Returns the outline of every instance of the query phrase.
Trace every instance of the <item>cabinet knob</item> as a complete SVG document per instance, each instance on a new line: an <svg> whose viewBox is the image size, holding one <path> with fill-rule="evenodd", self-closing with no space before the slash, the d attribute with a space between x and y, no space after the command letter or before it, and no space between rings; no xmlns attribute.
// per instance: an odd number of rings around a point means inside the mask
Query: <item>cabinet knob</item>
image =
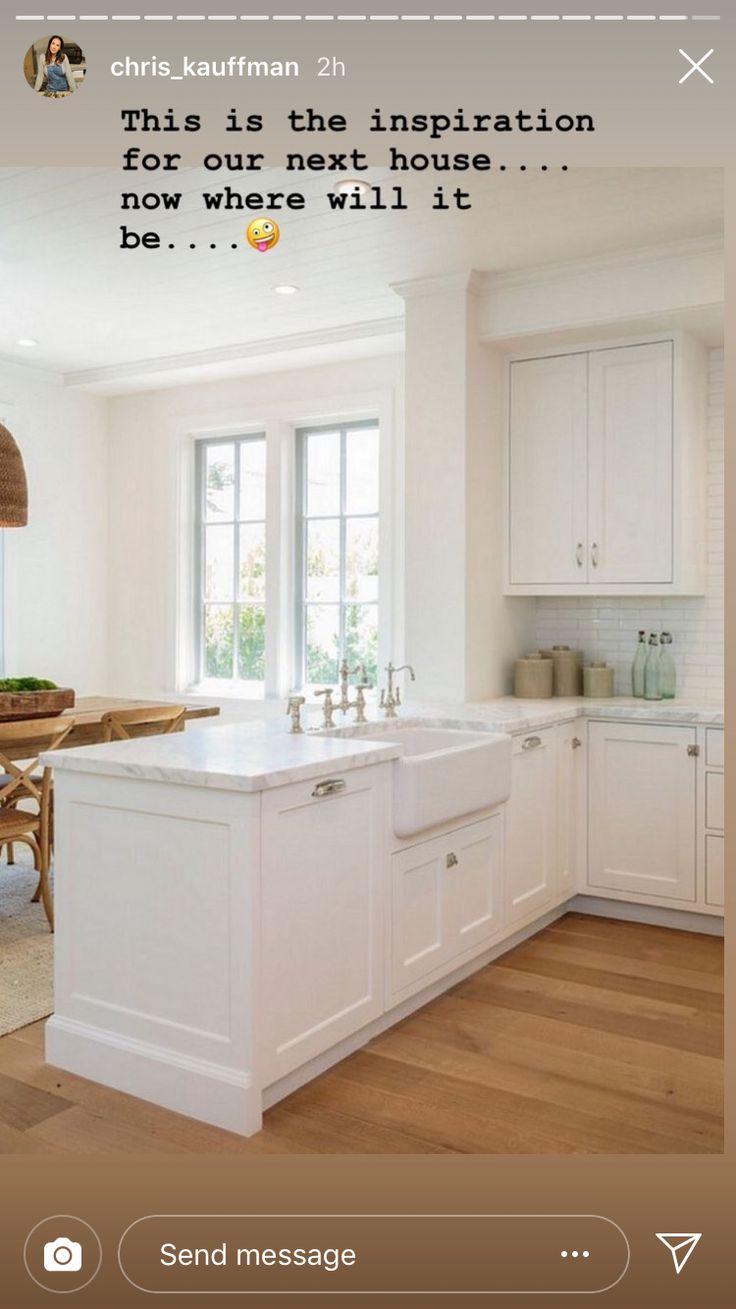
<svg viewBox="0 0 736 1309"><path fill-rule="evenodd" d="M697 745L691 745L693 744L687 746L687 752L688 756L694 757L698 757L700 754L700 747Z"/></svg>
<svg viewBox="0 0 736 1309"><path fill-rule="evenodd" d="M446 865L447 869L457 866L459 861L455 853L453 852L449 852L446 857Z"/></svg>
<svg viewBox="0 0 736 1309"><path fill-rule="evenodd" d="M571 743L571 748L576 749L580 748L582 744L581 740L577 737L573 737Z"/></svg>

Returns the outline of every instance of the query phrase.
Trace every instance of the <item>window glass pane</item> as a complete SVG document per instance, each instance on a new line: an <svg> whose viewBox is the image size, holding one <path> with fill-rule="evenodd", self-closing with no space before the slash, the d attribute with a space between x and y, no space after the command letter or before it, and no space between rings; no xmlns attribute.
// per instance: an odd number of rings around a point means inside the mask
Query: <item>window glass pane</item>
<svg viewBox="0 0 736 1309"><path fill-rule="evenodd" d="M239 599L265 599L265 525L261 524L240 525L239 532Z"/></svg>
<svg viewBox="0 0 736 1309"><path fill-rule="evenodd" d="M327 516L340 514L340 432L321 432L308 435L306 439L306 512L308 516Z"/></svg>
<svg viewBox="0 0 736 1309"><path fill-rule="evenodd" d="M351 514L368 514L377 513L379 508L379 436L378 429L358 429L346 433L346 513Z"/></svg>
<svg viewBox="0 0 736 1309"><path fill-rule="evenodd" d="M327 685L335 685L338 679L339 649L339 605L306 605L306 679L308 683L319 683Z"/></svg>
<svg viewBox="0 0 736 1309"><path fill-rule="evenodd" d="M229 600L233 598L234 542L233 530L230 526L210 526L205 529L205 600Z"/></svg>
<svg viewBox="0 0 736 1309"><path fill-rule="evenodd" d="M239 513L241 520L263 520L266 516L266 493L265 486L266 464L266 444L264 440L242 441L240 448L240 500Z"/></svg>
<svg viewBox="0 0 736 1309"><path fill-rule="evenodd" d="M351 668L361 663L365 665L367 679L373 686L377 686L378 627L377 620L378 610L376 605L347 604L345 614L345 655Z"/></svg>
<svg viewBox="0 0 736 1309"><path fill-rule="evenodd" d="M265 676L265 608L261 605L250 605L240 607L238 620L239 624L238 673L239 678L250 681L263 681Z"/></svg>
<svg viewBox="0 0 736 1309"><path fill-rule="evenodd" d="M339 601L340 537L339 522L314 520L307 523L307 599L313 601Z"/></svg>
<svg viewBox="0 0 736 1309"><path fill-rule="evenodd" d="M378 519L358 519L346 521L346 599L377 602L378 596Z"/></svg>
<svg viewBox="0 0 736 1309"><path fill-rule="evenodd" d="M214 678L233 678L233 610L229 605L205 605L204 626L204 676Z"/></svg>
<svg viewBox="0 0 736 1309"><path fill-rule="evenodd" d="M205 503L204 508L205 518L209 521L232 520L234 516L234 445L206 445L205 452Z"/></svg>

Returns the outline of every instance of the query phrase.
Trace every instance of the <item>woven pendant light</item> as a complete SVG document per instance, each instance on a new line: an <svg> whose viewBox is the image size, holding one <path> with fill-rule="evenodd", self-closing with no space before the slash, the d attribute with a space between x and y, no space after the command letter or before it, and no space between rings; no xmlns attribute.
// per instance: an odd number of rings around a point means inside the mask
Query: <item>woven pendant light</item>
<svg viewBox="0 0 736 1309"><path fill-rule="evenodd" d="M0 423L0 527L18 527L26 525L28 520L28 496L26 475L20 451L13 437L6 427Z"/></svg>

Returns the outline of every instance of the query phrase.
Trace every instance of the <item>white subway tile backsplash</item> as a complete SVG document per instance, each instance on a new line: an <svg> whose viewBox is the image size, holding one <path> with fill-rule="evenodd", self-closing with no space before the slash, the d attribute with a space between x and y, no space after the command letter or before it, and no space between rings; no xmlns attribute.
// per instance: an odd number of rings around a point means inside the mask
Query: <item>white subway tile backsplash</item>
<svg viewBox="0 0 736 1309"><path fill-rule="evenodd" d="M706 519L704 534L706 546L706 595L702 597L620 597L548 597L537 600L536 641L541 649L560 643L583 649L586 660L604 658L614 667L616 694L631 694L630 672L638 630L653 631L669 630L673 637L672 651L677 668L678 698L693 698L719 704L724 698L723 596L724 466L724 363L723 350L710 350L708 365Z"/></svg>

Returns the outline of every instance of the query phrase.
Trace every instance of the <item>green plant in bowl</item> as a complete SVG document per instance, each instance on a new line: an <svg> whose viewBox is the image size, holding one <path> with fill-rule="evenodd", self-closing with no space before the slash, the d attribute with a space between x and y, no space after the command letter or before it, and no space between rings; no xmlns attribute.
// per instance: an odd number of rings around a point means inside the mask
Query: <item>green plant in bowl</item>
<svg viewBox="0 0 736 1309"><path fill-rule="evenodd" d="M34 692L48 690L55 690L59 689L56 683L47 679L42 679L34 677L23 677L19 678L12 678L0 679L0 693Z"/></svg>

